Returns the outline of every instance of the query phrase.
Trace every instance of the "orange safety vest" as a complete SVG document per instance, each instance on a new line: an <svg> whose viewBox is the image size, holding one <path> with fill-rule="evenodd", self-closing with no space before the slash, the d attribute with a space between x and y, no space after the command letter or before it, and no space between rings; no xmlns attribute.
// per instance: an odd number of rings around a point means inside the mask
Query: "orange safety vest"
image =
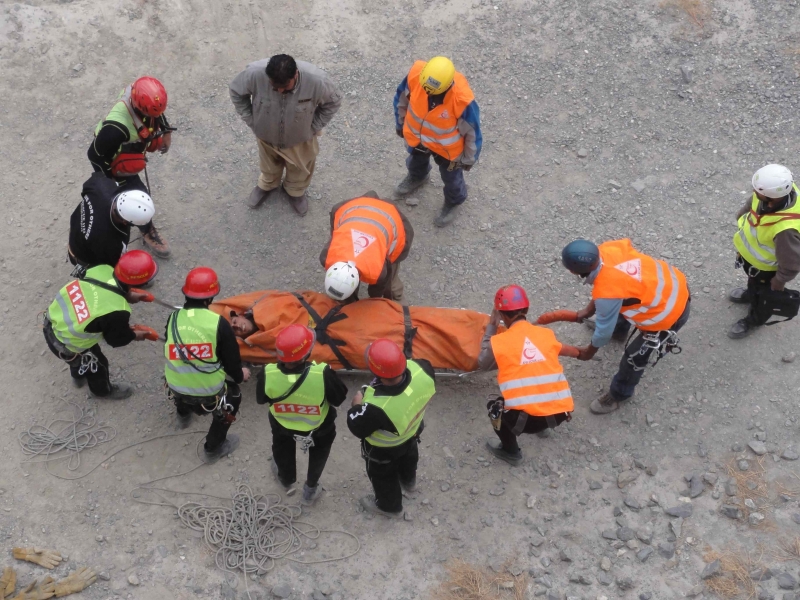
<svg viewBox="0 0 800 600"><path fill-rule="evenodd" d="M594 282L592 294L593 299L635 299L637 303L623 306L621 313L632 325L643 331L658 331L667 330L675 323L685 310L689 297L689 291L685 277L681 271L665 262L640 253L633 248L629 239L604 242L599 247L602 264Z"/></svg>
<svg viewBox="0 0 800 600"><path fill-rule="evenodd" d="M446 92L443 103L432 110L428 109L430 98L420 84L420 75L427 62L417 60L408 73L407 82L410 98L403 129L405 140L409 146L416 147L421 144L431 151L452 161L457 160L464 152L464 139L457 127L459 118L474 99L474 95L465 77L459 72L455 73L454 82L450 89Z"/></svg>
<svg viewBox="0 0 800 600"><path fill-rule="evenodd" d="M492 336L490 341L498 368L498 381L506 409L521 410L532 416L548 416L573 411L574 405L570 389L559 360L559 352L562 347L551 330L522 321L515 324L505 332Z"/></svg>
<svg viewBox="0 0 800 600"><path fill-rule="evenodd" d="M400 214L393 204L376 198L361 197L346 202L334 214L332 237L325 265L326 270L336 262L354 261L361 280L369 284L374 284L378 281L387 258L394 263L405 248L406 234Z"/></svg>

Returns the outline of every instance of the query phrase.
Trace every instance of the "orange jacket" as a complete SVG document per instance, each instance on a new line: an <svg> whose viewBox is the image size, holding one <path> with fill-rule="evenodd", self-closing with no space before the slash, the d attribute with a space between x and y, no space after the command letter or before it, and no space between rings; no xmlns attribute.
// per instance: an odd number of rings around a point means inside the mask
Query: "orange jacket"
<svg viewBox="0 0 800 600"><path fill-rule="evenodd" d="M407 82L410 98L403 128L404 138L409 146L414 147L421 145L435 153L452 161L457 160L464 152L464 138L458 130L458 119L474 99L474 95L465 77L456 71L453 85L446 93L442 104L429 111L429 98L419 81L421 71L427 63L423 61L416 61L408 73Z"/></svg>
<svg viewBox="0 0 800 600"><path fill-rule="evenodd" d="M633 299L636 303L623 305L622 314L631 324L644 331L657 331L668 330L678 319L684 311L689 298L689 291L685 277L681 271L665 262L640 253L633 248L629 239L604 242L599 248L602 265L594 281L592 293L593 299Z"/></svg>
<svg viewBox="0 0 800 600"><path fill-rule="evenodd" d="M338 261L353 261L358 269L361 280L369 284L375 284L380 277L386 260L394 263L404 250L406 242L406 233L400 213L393 204L375 198L359 197L343 204L334 214L332 236L324 265L326 269Z"/></svg>
<svg viewBox="0 0 800 600"><path fill-rule="evenodd" d="M521 410L532 416L548 416L573 411L574 405L570 389L559 360L559 352L562 347L551 330L537 326L525 321L520 321L504 332L491 337L492 348L498 367L498 381L506 409Z"/></svg>

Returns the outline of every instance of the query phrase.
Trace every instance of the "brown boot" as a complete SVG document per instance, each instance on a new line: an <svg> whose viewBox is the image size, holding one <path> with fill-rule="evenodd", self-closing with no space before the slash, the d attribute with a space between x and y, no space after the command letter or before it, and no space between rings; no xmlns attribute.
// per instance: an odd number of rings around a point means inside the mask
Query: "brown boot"
<svg viewBox="0 0 800 600"><path fill-rule="evenodd" d="M255 186L246 201L247 205L251 208L256 208L267 199L275 195L280 193L280 187L267 191L263 190L259 187Z"/></svg>
<svg viewBox="0 0 800 600"><path fill-rule="evenodd" d="M142 235L143 242L148 246L157 257L162 258L168 258L171 253L169 245L160 235L155 225L151 223L149 231Z"/></svg>
<svg viewBox="0 0 800 600"><path fill-rule="evenodd" d="M619 408L619 404L607 391L604 395L597 399L593 400L590 406L590 411L595 414L607 414L616 410Z"/></svg>
<svg viewBox="0 0 800 600"><path fill-rule="evenodd" d="M307 193L303 193L303 195L298 197L294 197L287 194L289 201L296 213L301 216L305 216L308 211L308 206Z"/></svg>

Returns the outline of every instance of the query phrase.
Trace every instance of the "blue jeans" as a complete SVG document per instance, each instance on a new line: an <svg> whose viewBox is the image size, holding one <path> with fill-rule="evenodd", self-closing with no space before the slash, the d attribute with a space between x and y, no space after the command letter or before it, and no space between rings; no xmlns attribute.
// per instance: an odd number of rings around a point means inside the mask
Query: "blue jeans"
<svg viewBox="0 0 800 600"><path fill-rule="evenodd" d="M644 341L643 332L639 331L625 348L618 370L612 380L609 391L612 398L619 402L626 400L633 396L636 387L643 376L653 349L648 349L643 353L639 353ZM689 300L684 311L669 331L679 331L689 319L690 313L691 300ZM666 331L658 332L661 339L666 338ZM631 356L633 361L628 362Z"/></svg>
<svg viewBox="0 0 800 600"><path fill-rule="evenodd" d="M414 148L405 161L410 175L415 179L422 179L427 176L431 169L430 161L431 155L439 168L444 187L444 196L446 204L455 205L463 204L467 197L467 187L465 183L462 169L458 168L451 171L447 170L451 161L443 157L425 150Z"/></svg>

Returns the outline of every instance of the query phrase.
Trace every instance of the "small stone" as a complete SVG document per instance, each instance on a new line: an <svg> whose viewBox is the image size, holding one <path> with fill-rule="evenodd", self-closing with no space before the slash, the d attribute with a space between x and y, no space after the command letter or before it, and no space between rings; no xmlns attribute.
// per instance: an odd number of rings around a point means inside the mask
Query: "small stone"
<svg viewBox="0 0 800 600"><path fill-rule="evenodd" d="M611 529L607 529L602 532L602 537L609 540L617 540L617 536L615 531Z"/></svg>
<svg viewBox="0 0 800 600"><path fill-rule="evenodd" d="M450 490L450 485L446 482L441 484L440 488L442 492L446 492Z"/></svg>
<svg viewBox="0 0 800 600"><path fill-rule="evenodd" d="M757 600L774 600L775 596L770 592L766 589L758 585L757 592ZM784 599L786 596L784 594Z"/></svg>
<svg viewBox="0 0 800 600"><path fill-rule="evenodd" d="M663 542L658 545L658 550L659 554L665 558L669 559L673 557L675 552L675 545L670 542Z"/></svg>
<svg viewBox="0 0 800 600"><path fill-rule="evenodd" d="M72 67L72 70L75 72L79 72L83 70L84 66L82 63L78 63Z"/></svg>
<svg viewBox="0 0 800 600"><path fill-rule="evenodd" d="M406 510L404 513L404 520L410 522L414 520L412 513L410 511Z"/></svg>
<svg viewBox="0 0 800 600"><path fill-rule="evenodd" d="M101 543L104 541L104 536L102 535L96 535L95 538L96 542Z"/></svg>
<svg viewBox="0 0 800 600"><path fill-rule="evenodd" d="M630 589L634 586L633 581L630 577L626 577L622 578L618 578L616 581L618 587L622 590L626 590Z"/></svg>
<svg viewBox="0 0 800 600"><path fill-rule="evenodd" d="M652 477L656 475L658 471L658 467L654 465L650 465L644 470L647 475Z"/></svg>
<svg viewBox="0 0 800 600"><path fill-rule="evenodd" d="M651 525L646 525L646 526L639 528L636 533L637 538L644 543L649 544L651 543L653 536L653 531Z"/></svg>
<svg viewBox="0 0 800 600"><path fill-rule="evenodd" d="M676 539L681 538L683 519L679 518L674 520L670 521L669 526L670 530Z"/></svg>
<svg viewBox="0 0 800 600"><path fill-rule="evenodd" d="M639 477L639 473L636 471L629 470L627 471L622 471L618 476L617 480L617 484L619 488L623 488L634 481Z"/></svg>
<svg viewBox="0 0 800 600"><path fill-rule="evenodd" d="M704 584L700 583L691 588L686 594L687 597L695 597L699 596L704 592L705 588Z"/></svg>
<svg viewBox="0 0 800 600"><path fill-rule="evenodd" d="M432 525L437 526L439 525L439 521L438 517L435 516L430 519L430 521ZM488 521L488 517L484 522L484 524L488 524L486 523L488 522L493 524L493 521Z"/></svg>
<svg viewBox="0 0 800 600"><path fill-rule="evenodd" d="M568 562L573 562L573 557L571 551L568 549L562 549L559 553L559 557L561 561Z"/></svg>
<svg viewBox="0 0 800 600"><path fill-rule="evenodd" d="M617 189L617 190L622 188L622 184L619 182L615 180L612 179L608 181L608 183L612 188Z"/></svg>
<svg viewBox="0 0 800 600"><path fill-rule="evenodd" d="M776 575L776 581L780 589L790 590L794 590L797 585L797 581L794 576L787 572L783 572Z"/></svg>
<svg viewBox="0 0 800 600"><path fill-rule="evenodd" d="M586 158L588 155L588 150L584 148L580 148L577 153L578 158Z"/></svg>
<svg viewBox="0 0 800 600"><path fill-rule="evenodd" d="M750 498L746 498L744 502L745 506L749 509L754 510L757 508L755 502Z"/></svg>
<svg viewBox="0 0 800 600"><path fill-rule="evenodd" d="M134 574L130 574L127 578L128 583L133 586L138 586L140 585L140 581L138 577Z"/></svg>
<svg viewBox="0 0 800 600"><path fill-rule="evenodd" d="M157 550L162 558L165 558L168 554L168 550L165 546L161 545L159 545L158 547L157 545Z"/></svg>
<svg viewBox="0 0 800 600"><path fill-rule="evenodd" d="M405 204L412 207L418 206L420 202L418 198L414 197L409 197L405 199Z"/></svg>
<svg viewBox="0 0 800 600"><path fill-rule="evenodd" d="M540 559L540 563L544 568L548 568L550 566L551 562L549 558L545 556Z"/></svg>
<svg viewBox="0 0 800 600"><path fill-rule="evenodd" d="M634 531L628 527L619 527L616 532L617 538L625 542L634 539L635 535Z"/></svg>
<svg viewBox="0 0 800 600"><path fill-rule="evenodd" d="M652 593L650 592L644 592L646 593L641 593L639 596L639 600L651 600L652 598Z"/></svg>
<svg viewBox="0 0 800 600"><path fill-rule="evenodd" d="M702 478L699 474L694 474L690 482L689 494L691 498L695 498L701 495L705 488Z"/></svg>
<svg viewBox="0 0 800 600"><path fill-rule="evenodd" d="M787 363L792 363L795 361L796 357L796 352L792 351L782 357L782 362Z"/></svg>
<svg viewBox="0 0 800 600"><path fill-rule="evenodd" d="M601 571L597 574L597 580L600 585L608 586L612 585L614 581L612 576L608 573Z"/></svg>
<svg viewBox="0 0 800 600"><path fill-rule="evenodd" d="M737 442L738 443L734 443L731 447L731 451L735 453L738 453L743 451L745 446L741 443Z"/></svg>
<svg viewBox="0 0 800 600"><path fill-rule="evenodd" d="M536 502L537 498L533 495L529 495L526 500L526 504L527 508L532 509L535 507Z"/></svg>
<svg viewBox="0 0 800 600"><path fill-rule="evenodd" d="M98 576L98 578L104 581L110 581L110 575L106 572L99 572L97 576Z"/></svg>
<svg viewBox="0 0 800 600"><path fill-rule="evenodd" d="M792 515L792 519L796 524L800 524L800 513L793 513Z"/></svg>
<svg viewBox="0 0 800 600"><path fill-rule="evenodd" d="M722 571L721 566L719 559L718 559L706 565L701 574L701 579L706 580L712 577L719 575Z"/></svg>
<svg viewBox="0 0 800 600"><path fill-rule="evenodd" d="M773 575L772 571L767 567L753 570L749 574L750 578L754 581L765 581L771 579Z"/></svg>
<svg viewBox="0 0 800 600"><path fill-rule="evenodd" d="M747 460L743 459L737 462L737 466L740 471L745 472L749 470L750 466L749 462Z"/></svg>
<svg viewBox="0 0 800 600"><path fill-rule="evenodd" d="M633 511L637 511L641 509L641 505L639 501L629 496L624 499L624 504Z"/></svg>
<svg viewBox="0 0 800 600"><path fill-rule="evenodd" d="M739 519L743 518L743 514L740 508L734 505L723 505L721 509L722 514L732 519Z"/></svg>
<svg viewBox="0 0 800 600"><path fill-rule="evenodd" d="M501 487L497 487L490 490L489 493L491 496L500 496L504 494L505 490L505 489Z"/></svg>
<svg viewBox="0 0 800 600"><path fill-rule="evenodd" d="M604 571L610 571L612 567L612 563L608 557L602 557L599 564L600 568Z"/></svg>
<svg viewBox="0 0 800 600"><path fill-rule="evenodd" d="M689 65L682 65L680 68L682 79L684 83L689 84L692 82L693 76L693 67Z"/></svg>
<svg viewBox="0 0 800 600"><path fill-rule="evenodd" d="M738 486L735 480L730 480L725 483L725 489L726 495L733 497L738 495Z"/></svg>
<svg viewBox="0 0 800 600"><path fill-rule="evenodd" d="M603 488L602 484L598 481L594 480L590 480L589 485L589 489L592 490L598 490Z"/></svg>
<svg viewBox="0 0 800 600"><path fill-rule="evenodd" d="M654 551L651 546L646 546L637 553L637 557L640 562L646 562L651 555Z"/></svg>
<svg viewBox="0 0 800 600"><path fill-rule="evenodd" d="M316 589L312 591L311 600L326 600L326 596L320 590Z"/></svg>
<svg viewBox="0 0 800 600"><path fill-rule="evenodd" d="M563 594L553 590L549 590L546 596L546 600L563 600Z"/></svg>
<svg viewBox="0 0 800 600"><path fill-rule="evenodd" d="M284 599L289 598L292 593L292 589L290 585L286 583L280 583L272 587L271 593L274 597Z"/></svg>
<svg viewBox="0 0 800 600"><path fill-rule="evenodd" d="M664 510L666 514L672 517L686 518L691 516L693 512L693 507L691 503L685 502L678 505Z"/></svg>
<svg viewBox="0 0 800 600"><path fill-rule="evenodd" d="M792 447L787 447L781 455L784 460L795 461L800 458L800 454Z"/></svg>
<svg viewBox="0 0 800 600"><path fill-rule="evenodd" d="M642 180L637 180L633 182L632 181L631 186L636 192L641 193L646 187L646 183Z"/></svg>
<svg viewBox="0 0 800 600"><path fill-rule="evenodd" d="M446 458L452 459L455 458L455 457L452 451L446 446L443 447L443 452Z"/></svg>
<svg viewBox="0 0 800 600"><path fill-rule="evenodd" d="M755 440L748 443L748 445L750 448L756 455L761 456L767 453L766 444L762 441Z"/></svg>
<svg viewBox="0 0 800 600"><path fill-rule="evenodd" d="M502 589L509 590L514 589L515 585L514 581L504 581L499 584L499 587Z"/></svg>
<svg viewBox="0 0 800 600"><path fill-rule="evenodd" d="M719 477L718 474L714 473L705 473L703 476L703 480L708 484L712 486L716 485L717 482Z"/></svg>

